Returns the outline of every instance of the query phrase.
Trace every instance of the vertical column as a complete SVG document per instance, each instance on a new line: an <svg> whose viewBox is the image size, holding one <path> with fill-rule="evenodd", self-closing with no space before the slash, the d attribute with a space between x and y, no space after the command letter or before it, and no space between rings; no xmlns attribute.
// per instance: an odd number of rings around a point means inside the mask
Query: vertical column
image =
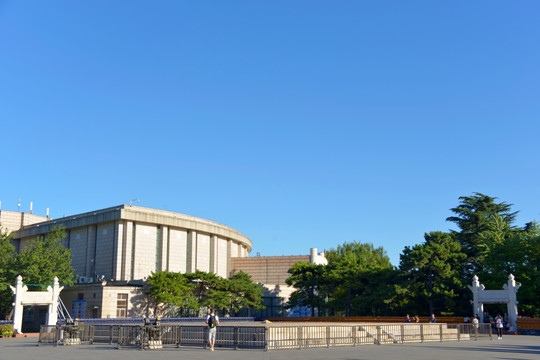
<svg viewBox="0 0 540 360"><path fill-rule="evenodd" d="M168 237L169 233L168 228L167 226L162 226L161 231L161 266L160 270L163 271L168 271L169 255L168 248L169 250L168 241L169 241Z"/></svg>
<svg viewBox="0 0 540 360"><path fill-rule="evenodd" d="M126 249L127 247L126 256L126 263L128 264L126 267L126 276L128 280L134 280L134 268L136 237L136 231L137 231L135 222L127 222L127 226L129 230L126 243Z"/></svg>
<svg viewBox="0 0 540 360"><path fill-rule="evenodd" d="M53 282L53 287L48 286L48 292L52 294L51 304L49 304L49 310L47 316L47 325L51 326L56 325L58 318L58 301L59 295L63 288L59 286L59 281L57 277L54 277Z"/></svg>
<svg viewBox="0 0 540 360"><path fill-rule="evenodd" d="M130 267L131 263L131 255L132 233L132 222L124 221L124 226L122 248L122 256L121 275L119 279L124 280L130 280L129 276L131 271Z"/></svg>
<svg viewBox="0 0 540 360"><path fill-rule="evenodd" d="M508 283L504 287L508 292L508 303L507 307L508 321L510 322L510 326L509 331L517 331L517 320L518 312L517 303L518 305L517 296L517 292L521 286L521 284L517 285L516 284L514 276L511 273L508 278Z"/></svg>
<svg viewBox="0 0 540 360"><path fill-rule="evenodd" d="M210 263L209 272L213 272L213 273L217 274L218 266L217 268L218 260L217 245L218 241L216 235L211 235L210 238L210 246L209 244L210 250L209 248L210 254Z"/></svg>
<svg viewBox="0 0 540 360"><path fill-rule="evenodd" d="M229 276L231 276L230 271L231 273L231 247L232 241L233 240L229 239L227 241L227 258L226 256L227 261L227 265L226 272L228 275Z"/></svg>
<svg viewBox="0 0 540 360"><path fill-rule="evenodd" d="M191 273L195 272L197 268L197 231L189 230L187 238L187 257L186 262L187 266L186 272Z"/></svg>
<svg viewBox="0 0 540 360"><path fill-rule="evenodd" d="M473 277L472 286L468 285L469 289L472 291L473 295L473 315L478 315L481 319L481 317L483 313L483 304L479 304L479 292L483 290L484 290L484 286L479 283L479 279L476 275Z"/></svg>
<svg viewBox="0 0 540 360"><path fill-rule="evenodd" d="M116 239L115 244L116 244L115 249L115 255L112 274L115 280L123 280L122 275L122 270L123 263L124 251L125 245L124 247L125 238L124 234L125 230L124 223L123 221L115 221L115 233L114 235Z"/></svg>
<svg viewBox="0 0 540 360"><path fill-rule="evenodd" d="M20 274L16 279L16 283L14 287L10 285L11 290L15 295L15 303L14 310L13 323L14 333L18 334L22 334L23 307L22 302L23 297L27 290L27 286L23 286L22 277Z"/></svg>

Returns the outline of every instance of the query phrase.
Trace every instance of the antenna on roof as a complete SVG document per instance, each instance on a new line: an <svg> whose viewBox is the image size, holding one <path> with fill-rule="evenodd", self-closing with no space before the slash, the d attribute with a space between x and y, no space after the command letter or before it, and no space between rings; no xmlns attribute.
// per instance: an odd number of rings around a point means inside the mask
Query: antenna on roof
<svg viewBox="0 0 540 360"><path fill-rule="evenodd" d="M137 202L135 203L139 204L139 199L133 199L131 200L130 201L130 206L132 206L133 202Z"/></svg>

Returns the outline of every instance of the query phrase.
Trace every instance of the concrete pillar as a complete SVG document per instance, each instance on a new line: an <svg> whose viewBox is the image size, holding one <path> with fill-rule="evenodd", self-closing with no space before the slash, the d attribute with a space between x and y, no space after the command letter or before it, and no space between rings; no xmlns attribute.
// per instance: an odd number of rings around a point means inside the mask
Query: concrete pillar
<svg viewBox="0 0 540 360"><path fill-rule="evenodd" d="M122 265L124 254L124 243L125 239L124 232L125 230L123 221L116 221L114 227L115 225L115 238L114 242L116 245L113 254L114 254L112 274L112 278L116 280L122 280Z"/></svg>
<svg viewBox="0 0 540 360"><path fill-rule="evenodd" d="M232 257L231 250L231 246L232 242L231 239L228 239L227 242L227 258L226 256L227 261L226 274L227 272L228 276L231 276L230 271L231 273L231 255Z"/></svg>
<svg viewBox="0 0 540 360"><path fill-rule="evenodd" d="M479 302L479 292L484 290L485 289L484 285L480 284L479 282L479 278L475 275L472 282L472 286L470 285L468 286L471 291L472 291L473 295L473 299L471 302L473 306L473 315L478 315L481 321L483 314L483 304Z"/></svg>
<svg viewBox="0 0 540 360"><path fill-rule="evenodd" d="M160 270L164 271L168 271L169 257L169 249L168 240L169 242L168 234L169 234L167 226L162 226L161 231L161 268Z"/></svg>
<svg viewBox="0 0 540 360"><path fill-rule="evenodd" d="M11 286L10 287L13 292L15 296L13 321L14 333L22 334L23 307L22 301L24 294L27 290L27 287L23 285L22 278L20 274L16 279L15 287Z"/></svg>
<svg viewBox="0 0 540 360"><path fill-rule="evenodd" d="M507 308L508 320L510 324L509 331L517 331L517 320L518 312L517 303L518 305L517 296L517 292L521 286L521 284L516 285L514 276L511 273L508 278L508 282L502 287L508 291L508 300Z"/></svg>
<svg viewBox="0 0 540 360"><path fill-rule="evenodd" d="M216 235L211 235L210 238L210 266L209 271L214 273L217 274L218 272L218 265L219 259L218 261L219 256L218 251L218 239Z"/></svg>
<svg viewBox="0 0 540 360"><path fill-rule="evenodd" d="M187 241L187 268L186 272L192 273L196 271L197 267L197 231L190 230L188 234Z"/></svg>
<svg viewBox="0 0 540 360"><path fill-rule="evenodd" d="M58 318L58 300L60 292L63 288L59 286L59 281L57 277L54 277L53 282L53 287L48 286L47 290L50 294L52 291L52 297L51 302L49 305L49 310L47 316L47 325L56 325Z"/></svg>

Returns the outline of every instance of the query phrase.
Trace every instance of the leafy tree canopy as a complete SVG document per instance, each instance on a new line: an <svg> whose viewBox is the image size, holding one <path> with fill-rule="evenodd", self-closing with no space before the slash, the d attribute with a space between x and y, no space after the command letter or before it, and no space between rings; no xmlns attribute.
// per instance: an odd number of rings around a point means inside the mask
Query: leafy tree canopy
<svg viewBox="0 0 540 360"><path fill-rule="evenodd" d="M260 285L254 283L249 275L242 272L237 273L229 280L208 272L198 271L194 273L154 272L148 279L148 289L147 293L154 305L155 314L162 314L168 311L171 306L181 309L192 309L199 317L200 310L206 308L214 308L234 315L241 308L249 308L262 309L262 289Z"/></svg>
<svg viewBox="0 0 540 360"><path fill-rule="evenodd" d="M72 285L74 277L74 270L71 264L71 250L62 246L61 241L66 235L64 226L55 228L44 237L39 237L35 240L31 240L23 250L16 254L13 260L12 276L21 275L25 283L38 284L52 284L54 277L58 278L60 283L64 285Z"/></svg>
<svg viewBox="0 0 540 360"><path fill-rule="evenodd" d="M13 245L10 242L12 235L0 227L0 319L4 318L11 308L11 304L13 300L13 294L9 286L10 284L14 283L14 279L12 277L10 269L11 269L12 256L14 249Z"/></svg>

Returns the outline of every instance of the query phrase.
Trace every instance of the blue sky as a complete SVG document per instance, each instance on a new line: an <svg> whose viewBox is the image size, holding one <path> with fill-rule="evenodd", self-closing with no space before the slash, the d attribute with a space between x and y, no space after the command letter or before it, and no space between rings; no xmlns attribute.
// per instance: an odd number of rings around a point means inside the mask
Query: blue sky
<svg viewBox="0 0 540 360"><path fill-rule="evenodd" d="M308 255L310 246L326 250L349 241L369 242L385 248L395 266L404 247L422 242L424 232L453 228L446 220L459 197L481 192L512 204L519 213L517 225L540 218L538 142L540 126L540 1L58 1L0 1L0 114L2 149L0 196L2 210L17 210L17 198L22 198L21 210L28 211L31 200L35 214L59 217L141 200L140 206L169 210L209 219L235 228L253 240L253 255Z"/></svg>

